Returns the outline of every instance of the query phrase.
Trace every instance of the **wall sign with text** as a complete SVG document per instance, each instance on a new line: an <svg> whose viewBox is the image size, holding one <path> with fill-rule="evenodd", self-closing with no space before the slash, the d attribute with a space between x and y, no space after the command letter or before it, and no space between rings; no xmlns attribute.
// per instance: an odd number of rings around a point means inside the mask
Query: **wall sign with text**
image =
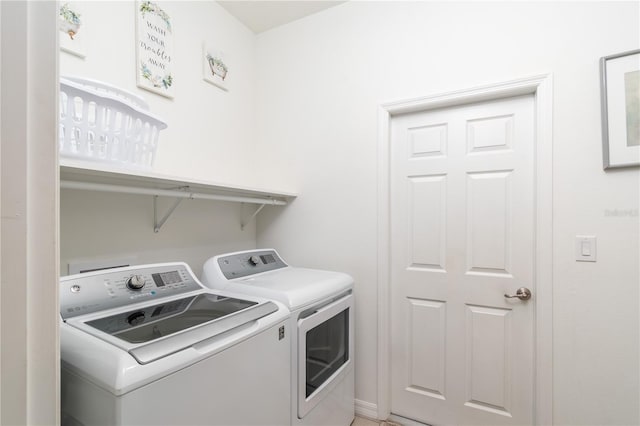
<svg viewBox="0 0 640 426"><path fill-rule="evenodd" d="M156 3L149 1L136 1L136 40L137 86L142 88L173 99L174 89L174 84L172 71L173 57L173 36L170 16Z"/></svg>

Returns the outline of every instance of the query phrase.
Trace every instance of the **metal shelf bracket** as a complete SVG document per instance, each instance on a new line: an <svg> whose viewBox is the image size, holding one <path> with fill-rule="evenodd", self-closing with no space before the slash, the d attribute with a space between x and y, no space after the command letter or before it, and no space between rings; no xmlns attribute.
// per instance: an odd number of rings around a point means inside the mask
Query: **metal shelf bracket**
<svg viewBox="0 0 640 426"><path fill-rule="evenodd" d="M259 212L264 208L266 204L262 204L258 206L258 207L253 213L247 220L241 220L241 230L244 230L245 226L255 217L256 217ZM243 205L244 207L244 202Z"/></svg>
<svg viewBox="0 0 640 426"><path fill-rule="evenodd" d="M153 195L154 220L154 233L158 233L161 228L178 206L185 198L183 197L177 197L171 207L167 211L163 217L158 221L158 212L157 203L158 195ZM186 186L184 187L180 187L175 189L186 191L190 187Z"/></svg>

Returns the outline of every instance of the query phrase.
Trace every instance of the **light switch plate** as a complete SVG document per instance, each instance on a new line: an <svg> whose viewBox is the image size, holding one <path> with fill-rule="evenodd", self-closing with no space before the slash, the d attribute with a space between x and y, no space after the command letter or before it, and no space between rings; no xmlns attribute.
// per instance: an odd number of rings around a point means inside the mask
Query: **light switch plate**
<svg viewBox="0 0 640 426"><path fill-rule="evenodd" d="M591 262L596 262L597 256L597 240L595 236L576 235L575 240L575 251L576 261Z"/></svg>

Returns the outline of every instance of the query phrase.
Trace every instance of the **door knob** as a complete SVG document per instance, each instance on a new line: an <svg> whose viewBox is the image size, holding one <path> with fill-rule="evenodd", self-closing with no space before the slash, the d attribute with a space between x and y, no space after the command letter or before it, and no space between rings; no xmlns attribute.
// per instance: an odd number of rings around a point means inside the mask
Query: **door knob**
<svg viewBox="0 0 640 426"><path fill-rule="evenodd" d="M522 287L518 289L517 290L515 295L512 295L504 294L505 299L506 298L517 298L524 301L525 300L529 300L532 295L531 291L528 288Z"/></svg>

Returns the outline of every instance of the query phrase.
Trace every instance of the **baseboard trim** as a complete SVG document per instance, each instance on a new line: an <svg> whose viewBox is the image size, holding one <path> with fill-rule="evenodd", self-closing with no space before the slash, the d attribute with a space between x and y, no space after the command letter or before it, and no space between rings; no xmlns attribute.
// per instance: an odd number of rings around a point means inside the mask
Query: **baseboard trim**
<svg viewBox="0 0 640 426"><path fill-rule="evenodd" d="M372 403L356 399L355 402L355 412L356 416L363 417L375 420L377 420L377 405Z"/></svg>

